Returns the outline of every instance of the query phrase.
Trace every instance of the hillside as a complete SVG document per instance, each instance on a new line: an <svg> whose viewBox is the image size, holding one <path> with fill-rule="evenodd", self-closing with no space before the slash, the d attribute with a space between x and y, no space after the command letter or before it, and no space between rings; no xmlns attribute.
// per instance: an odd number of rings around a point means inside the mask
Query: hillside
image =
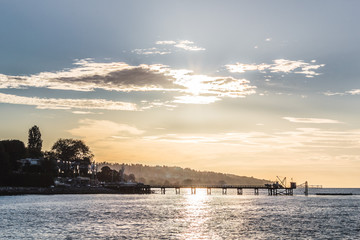
<svg viewBox="0 0 360 240"><path fill-rule="evenodd" d="M137 182L154 185L171 184L175 185L184 183L191 184L223 184L246 185L263 185L270 182L268 180L260 179L252 178L254 177L239 176L232 174L226 174L213 172L203 171L198 171L187 168L163 166L150 166L139 164L125 164L125 175L134 174ZM109 166L110 168L118 171L121 167L122 164L113 164L104 162L98 164L98 170L100 171L101 167L105 166Z"/></svg>

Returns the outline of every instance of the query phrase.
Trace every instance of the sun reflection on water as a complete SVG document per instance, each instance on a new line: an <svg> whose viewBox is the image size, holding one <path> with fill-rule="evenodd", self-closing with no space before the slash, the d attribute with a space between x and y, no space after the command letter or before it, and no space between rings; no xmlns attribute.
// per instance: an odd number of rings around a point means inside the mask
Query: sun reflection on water
<svg viewBox="0 0 360 240"><path fill-rule="evenodd" d="M184 194L184 214L181 220L183 224L187 226L182 233L180 237L184 239L222 239L213 234L209 227L209 223L211 216L211 205L210 207L211 197L207 193L206 189L196 189L196 194L191 194L191 189L188 189L187 194Z"/></svg>

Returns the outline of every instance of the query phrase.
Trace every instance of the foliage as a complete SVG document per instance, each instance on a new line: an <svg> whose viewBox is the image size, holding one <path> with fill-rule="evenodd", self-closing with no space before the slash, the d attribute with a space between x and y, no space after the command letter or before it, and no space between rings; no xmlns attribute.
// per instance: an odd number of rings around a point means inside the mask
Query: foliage
<svg viewBox="0 0 360 240"><path fill-rule="evenodd" d="M0 141L0 146L1 144L0 151L0 168L2 168L1 172L6 172L17 171L19 168L19 164L17 160L24 158L26 153L26 149L24 144L22 141L18 140L2 140L4 141Z"/></svg>
<svg viewBox="0 0 360 240"><path fill-rule="evenodd" d="M60 161L62 165L60 166L65 176L72 176L73 174L84 175L88 175L88 167L90 164L94 155L92 153L89 148L84 142L80 140L68 139L60 139L52 145L52 150L56 157Z"/></svg>
<svg viewBox="0 0 360 240"><path fill-rule="evenodd" d="M57 166L56 157L55 153L50 151L46 151L44 154L44 157L42 162L42 166L44 173L45 173L52 176L56 176L57 172Z"/></svg>
<svg viewBox="0 0 360 240"><path fill-rule="evenodd" d="M135 175L131 173L130 175L129 173L127 180L131 182L135 182L136 178L135 180Z"/></svg>
<svg viewBox="0 0 360 240"><path fill-rule="evenodd" d="M41 153L42 146L42 142L40 130L35 124L33 127L29 129L28 136L28 156L31 158L37 158L42 157L42 151Z"/></svg>
<svg viewBox="0 0 360 240"><path fill-rule="evenodd" d="M101 172L97 173L97 177L100 182L116 182L120 181L120 176L118 171L110 169L110 167L106 166L105 166L101 168Z"/></svg>
<svg viewBox="0 0 360 240"><path fill-rule="evenodd" d="M97 173L97 179L101 182L118 182L122 181L129 182L135 182L135 175L133 174L128 175L124 174L124 176L121 176L121 171L117 171L112 169L108 166L103 166L101 169L101 171Z"/></svg>
<svg viewBox="0 0 360 240"><path fill-rule="evenodd" d="M2 142L0 142L0 174L1 176L5 176L8 175L10 169L9 168L9 155L5 150L5 148Z"/></svg>

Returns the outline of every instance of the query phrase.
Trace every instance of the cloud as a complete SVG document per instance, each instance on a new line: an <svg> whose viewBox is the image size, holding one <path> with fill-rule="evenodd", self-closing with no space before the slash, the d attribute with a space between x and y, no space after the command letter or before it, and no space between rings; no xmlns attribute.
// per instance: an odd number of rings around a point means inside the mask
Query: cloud
<svg viewBox="0 0 360 240"><path fill-rule="evenodd" d="M86 111L72 111L73 114L85 115L90 114L96 114L94 112Z"/></svg>
<svg viewBox="0 0 360 240"><path fill-rule="evenodd" d="M172 40L168 41L157 41L156 44L159 45L175 45L176 43L176 41L170 41Z"/></svg>
<svg viewBox="0 0 360 240"><path fill-rule="evenodd" d="M175 79L174 83L182 86L185 88L183 92L187 93L186 97L177 97L177 102L181 101L191 103L199 102L197 103L212 102L217 101L224 97L237 98L241 98L255 93L255 86L251 86L249 81L245 79L238 79L231 77L212 77L204 75L194 75L191 71L181 70L175 71L168 73Z"/></svg>
<svg viewBox="0 0 360 240"><path fill-rule="evenodd" d="M179 51L179 49L187 51L203 51L207 49L200 47L196 46L194 42L193 41L185 40L177 41L169 40L166 40L162 41L158 41L154 44L160 46L160 47L156 47L141 49L136 49L131 51L139 55L164 55L172 53L178 49ZM165 47L161 47L161 46L167 46Z"/></svg>
<svg viewBox="0 0 360 240"><path fill-rule="evenodd" d="M350 149L358 149L360 138L360 130L337 131L325 130L317 128L298 128L292 131L286 131L269 133L261 132L236 132L226 133L204 134L197 135L185 134L170 134L147 136L143 136L144 140L153 142L156 141L162 142L183 143L212 144L221 144L235 147L243 152L274 152L278 150L294 152L300 152L305 151L308 155L309 150L321 152L331 152L346 153Z"/></svg>
<svg viewBox="0 0 360 240"><path fill-rule="evenodd" d="M186 40L182 40L180 41L157 41L156 44L159 45L171 45L176 47L179 48L189 51L201 51L205 50L205 48L199 47L194 45L196 44L192 41Z"/></svg>
<svg viewBox="0 0 360 240"><path fill-rule="evenodd" d="M334 124L343 123L337 120L328 119L314 118L301 118L287 117L283 117L283 119L287 120L294 123L303 123L320 124Z"/></svg>
<svg viewBox="0 0 360 240"><path fill-rule="evenodd" d="M247 71L253 71L257 70L263 72L269 71L273 73L290 73L303 74L310 78L321 74L313 71L325 66L325 64L314 64L313 59L309 64L301 60L291 61L293 60L279 59L275 59L272 64L267 64L263 63L259 64L249 64L237 63L233 64L225 65L228 70L233 73L243 73Z"/></svg>
<svg viewBox="0 0 360 240"><path fill-rule="evenodd" d="M359 161L359 154L360 130L350 130L338 131L315 128L299 128L289 131L260 132L256 131L242 132L209 133L187 134L174 132L165 134L153 134L131 125L104 120L83 119L79 121L79 126L68 131L74 136L84 139L89 145L99 161L117 161L122 158L134 163L139 160L154 164L170 158L176 162L195 162L203 164L215 159L225 158L234 164L243 159L248 159L243 164L250 161L255 165L271 167L273 162L277 160L277 166L286 165L299 165L321 163L322 167L326 164L339 165L343 164L342 160L346 159L353 164Z"/></svg>
<svg viewBox="0 0 360 240"><path fill-rule="evenodd" d="M111 101L103 99L72 99L50 98L26 97L8 94L0 93L0 103L15 104L36 106L36 108L41 109L91 109L110 110L133 111L138 111L136 104L131 103L127 102ZM76 114L83 113L89 113L87 112L81 112L77 111Z"/></svg>
<svg viewBox="0 0 360 240"><path fill-rule="evenodd" d="M354 89L346 92L349 94L354 95L360 95L360 89Z"/></svg>
<svg viewBox="0 0 360 240"><path fill-rule="evenodd" d="M184 41L179 41L178 43L174 45L175 47L183 49L189 51L204 51L205 49L206 48L199 47L194 45L194 42L186 40L182 40Z"/></svg>
<svg viewBox="0 0 360 240"><path fill-rule="evenodd" d="M171 51L167 49L150 48L146 49L138 49L132 50L132 52L137 54L140 55L162 55L171 54Z"/></svg>
<svg viewBox="0 0 360 240"><path fill-rule="evenodd" d="M151 102L144 100L140 102L142 103L141 110L145 110L155 108L164 107L168 110L172 110L177 107L174 103L173 105L173 101L161 101L158 99L159 100L149 101Z"/></svg>
<svg viewBox="0 0 360 240"><path fill-rule="evenodd" d="M190 96L201 101L186 101L189 103L203 103L206 97L219 100L225 97L238 98L255 93L255 86L251 86L249 81L245 79L238 79L231 77L199 75L193 73L193 71L185 69L172 69L165 65L160 64L132 66L122 62L98 63L88 59L75 61L75 68L65 70L56 72L40 72L42 73L26 76L20 76L0 75L0 88L23 88L32 87L67 90L78 91L92 91L99 89L110 91L130 92L135 91L151 92L156 91L173 92L179 94L174 102L181 103L185 103L183 96ZM45 105L45 101L49 102L51 100L41 99L37 99L35 105ZM133 108L123 102L123 108ZM53 107L56 103L47 104ZM100 100L92 100L97 103ZM78 100L83 102L86 100ZM208 101L209 103L214 101Z"/></svg>
<svg viewBox="0 0 360 240"><path fill-rule="evenodd" d="M197 96L188 95L184 96L181 96L175 97L174 103L192 104L208 104L213 103L217 101L222 100L218 97L214 96Z"/></svg>
<svg viewBox="0 0 360 240"><path fill-rule="evenodd" d="M89 91L94 91L94 89L102 89L112 91L121 91L125 92L134 91L145 91L162 90L170 88L174 89L175 87L170 79L162 74L168 66L162 65L148 65L144 64L137 66L131 66L123 62L98 63L88 59L79 60L74 63L75 67L71 69L66 69L62 71L52 72L42 72L37 74L26 76L22 76L0 75L0 88L17 88L38 87L62 90Z"/></svg>
<svg viewBox="0 0 360 240"><path fill-rule="evenodd" d="M81 137L90 142L97 141L105 139L114 138L123 138L125 137L141 135L145 133L145 131L139 129L133 126L125 124L120 124L112 121L104 120L82 119L79 122L79 127L72 129L67 132L71 133L74 136Z"/></svg>
<svg viewBox="0 0 360 240"><path fill-rule="evenodd" d="M324 95L329 96L333 96L337 95L341 96L348 95L360 95L360 89L353 89L348 91L342 92L330 92L330 91L323 93Z"/></svg>

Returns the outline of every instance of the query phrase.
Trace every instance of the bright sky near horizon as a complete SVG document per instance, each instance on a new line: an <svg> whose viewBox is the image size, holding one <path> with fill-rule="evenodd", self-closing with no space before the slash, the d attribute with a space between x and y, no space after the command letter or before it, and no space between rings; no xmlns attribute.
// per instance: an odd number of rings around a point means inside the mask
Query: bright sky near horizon
<svg viewBox="0 0 360 240"><path fill-rule="evenodd" d="M360 88L359 73L360 34L358 30L360 2L354 0L280 1L204 1L167 1L100 1L88 0L38 1L4 1L0 2L0 139L19 139L27 143L27 130L34 125L39 125L44 142L44 149L48 151L58 138L82 138L94 153L96 161L135 163L178 166L275 180L276 175L291 178L300 183L321 184L327 187L360 187L360 117L359 112Z"/></svg>

